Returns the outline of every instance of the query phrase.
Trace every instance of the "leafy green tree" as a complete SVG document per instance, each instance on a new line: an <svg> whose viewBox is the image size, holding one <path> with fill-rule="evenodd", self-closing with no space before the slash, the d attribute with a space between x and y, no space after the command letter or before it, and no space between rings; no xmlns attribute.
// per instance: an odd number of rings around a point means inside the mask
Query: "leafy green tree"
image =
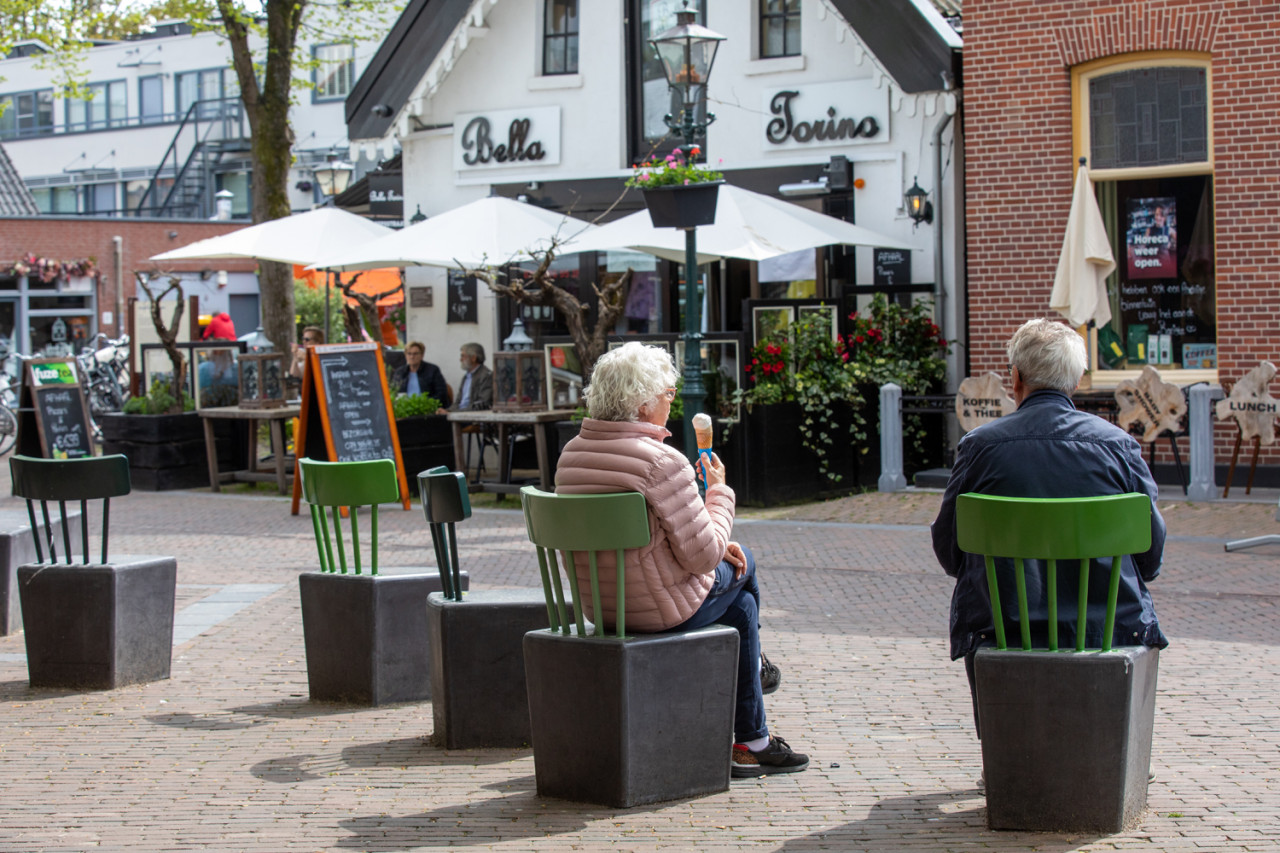
<svg viewBox="0 0 1280 853"><path fill-rule="evenodd" d="M316 65L304 48L309 43L379 40L403 7L404 0L255 0L167 0L157 3L93 0L63 0L54 4L25 0L0 0L0 24L7 24L0 39L0 49L26 38L39 38L51 48L50 60L63 70L68 91L74 94L84 77L76 64L95 38L126 36L165 18L185 18L195 31L215 31L225 36L251 135L252 181L252 218L255 224L288 216L292 212L288 192L295 137L288 113L297 87L310 87L309 72ZM263 261L258 272L264 330L279 351L287 352L294 339L294 280L289 265Z"/></svg>

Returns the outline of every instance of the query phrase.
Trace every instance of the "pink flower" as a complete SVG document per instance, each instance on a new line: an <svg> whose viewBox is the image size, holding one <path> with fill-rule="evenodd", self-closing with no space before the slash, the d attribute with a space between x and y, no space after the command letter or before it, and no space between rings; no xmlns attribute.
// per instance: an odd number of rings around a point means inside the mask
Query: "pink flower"
<svg viewBox="0 0 1280 853"><path fill-rule="evenodd" d="M638 176L637 180L640 182L649 182L651 175L646 173Z"/></svg>

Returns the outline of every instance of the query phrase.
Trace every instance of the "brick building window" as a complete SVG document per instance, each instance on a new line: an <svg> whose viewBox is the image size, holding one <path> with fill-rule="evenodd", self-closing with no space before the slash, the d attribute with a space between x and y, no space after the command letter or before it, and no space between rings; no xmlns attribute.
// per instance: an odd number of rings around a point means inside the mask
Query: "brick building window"
<svg viewBox="0 0 1280 853"><path fill-rule="evenodd" d="M1183 374L1178 383L1213 377L1217 364L1217 340L1210 63L1204 57L1163 55L1152 59L1101 60L1073 70L1075 138L1079 155L1086 156L1118 268L1106 283L1113 319L1097 330L1090 357L1095 371L1111 371L1115 381L1147 365ZM1106 373L1094 374L1107 385Z"/></svg>

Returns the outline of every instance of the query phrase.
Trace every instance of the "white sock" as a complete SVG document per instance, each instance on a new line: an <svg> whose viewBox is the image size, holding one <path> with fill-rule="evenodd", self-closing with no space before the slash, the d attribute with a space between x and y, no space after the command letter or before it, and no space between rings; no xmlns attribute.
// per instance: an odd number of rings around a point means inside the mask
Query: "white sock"
<svg viewBox="0 0 1280 853"><path fill-rule="evenodd" d="M747 747L751 752L759 752L768 746L770 742L770 737L766 735L763 737L752 740L743 742L743 745Z"/></svg>

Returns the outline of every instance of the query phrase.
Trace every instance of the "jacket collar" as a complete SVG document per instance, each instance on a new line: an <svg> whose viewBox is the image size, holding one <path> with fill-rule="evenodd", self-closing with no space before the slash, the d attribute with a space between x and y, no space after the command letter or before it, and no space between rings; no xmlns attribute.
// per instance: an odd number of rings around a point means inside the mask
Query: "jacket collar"
<svg viewBox="0 0 1280 853"><path fill-rule="evenodd" d="M672 434L664 427L645 422L609 421L590 418L585 418L582 423L580 434L590 438L611 439L634 437L648 437L660 442Z"/></svg>
<svg viewBox="0 0 1280 853"><path fill-rule="evenodd" d="M1018 407L1018 411L1032 406L1051 405L1062 405L1074 409L1075 405L1070 396L1060 391L1049 389L1039 389L1026 396Z"/></svg>

